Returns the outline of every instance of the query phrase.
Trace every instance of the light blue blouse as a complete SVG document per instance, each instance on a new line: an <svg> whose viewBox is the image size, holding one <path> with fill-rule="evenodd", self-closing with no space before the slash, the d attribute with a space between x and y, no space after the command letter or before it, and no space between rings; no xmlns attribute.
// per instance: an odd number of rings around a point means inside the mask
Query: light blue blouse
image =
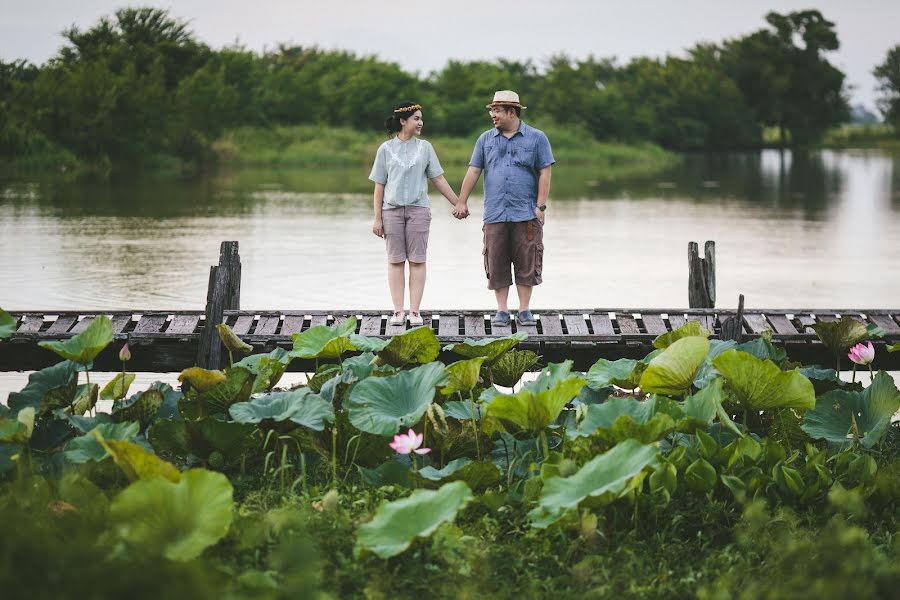
<svg viewBox="0 0 900 600"><path fill-rule="evenodd" d="M391 209L407 206L421 206L430 207L430 201L427 194L428 180L444 174L432 145L427 141L414 137L405 142L395 137L381 145L378 149L369 180L385 185L383 209Z"/></svg>

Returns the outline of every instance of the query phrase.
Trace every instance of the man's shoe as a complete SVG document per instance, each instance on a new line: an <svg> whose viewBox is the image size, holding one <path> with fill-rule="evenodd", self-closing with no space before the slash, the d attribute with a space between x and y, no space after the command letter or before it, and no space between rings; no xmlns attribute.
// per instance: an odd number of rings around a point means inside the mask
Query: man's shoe
<svg viewBox="0 0 900 600"><path fill-rule="evenodd" d="M424 324L424 320L422 316L417 312L410 312L409 319L410 326L413 327L421 326Z"/></svg>
<svg viewBox="0 0 900 600"><path fill-rule="evenodd" d="M405 315L403 311L395 311L389 319L389 323L392 325L403 325L405 321Z"/></svg>
<svg viewBox="0 0 900 600"><path fill-rule="evenodd" d="M530 310L524 310L517 313L517 320L518 324L526 326L536 325L537 322L536 319Z"/></svg>
<svg viewBox="0 0 900 600"><path fill-rule="evenodd" d="M509 326L511 322L511 318L509 312L505 311L498 311L492 319L491 321L492 325L497 326Z"/></svg>

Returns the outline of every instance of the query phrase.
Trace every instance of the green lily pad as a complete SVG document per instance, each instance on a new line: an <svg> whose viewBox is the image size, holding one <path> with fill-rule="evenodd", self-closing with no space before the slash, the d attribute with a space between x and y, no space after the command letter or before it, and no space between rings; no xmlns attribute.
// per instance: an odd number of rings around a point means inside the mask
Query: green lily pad
<svg viewBox="0 0 900 600"><path fill-rule="evenodd" d="M126 400L118 400L113 404L112 411L113 420L118 422L127 421L139 421L142 428L147 427L157 414L164 401L164 392L152 386L145 391L136 393Z"/></svg>
<svg viewBox="0 0 900 600"><path fill-rule="evenodd" d="M657 409L657 397L651 396L650 400L640 401L633 398L614 397L602 404L588 405L585 410L584 417L575 429L568 430L567 434L570 439L594 435L608 443L616 444L627 439L634 439L644 443L654 442L662 438L665 434L674 430L676 421L671 415Z"/></svg>
<svg viewBox="0 0 900 600"><path fill-rule="evenodd" d="M106 450L91 431L71 440L66 446L63 454L67 461L78 464L102 460L109 455ZM103 439L112 440L134 441L140 432L140 424L132 422L127 423L105 424L97 425L96 429L101 435Z"/></svg>
<svg viewBox="0 0 900 600"><path fill-rule="evenodd" d="M702 326L700 322L696 321L688 321L677 329L658 336L653 342L653 346L659 349L663 349L667 348L675 342L686 337L698 336L708 338L712 333Z"/></svg>
<svg viewBox="0 0 900 600"><path fill-rule="evenodd" d="M412 482L410 478L411 470L409 466L395 459L391 459L386 461L374 469L369 469L357 464L357 469L361 476L363 482L370 486L377 487L391 485L395 485L407 488L412 488Z"/></svg>
<svg viewBox="0 0 900 600"><path fill-rule="evenodd" d="M253 435L257 428L252 424L245 424L221 420L212 416L195 421L176 421L165 419L155 422L148 431L148 437L154 449L158 452L162 452L184 459L192 455L205 460L215 451L220 452L229 461L237 461L245 454L261 446L259 439Z"/></svg>
<svg viewBox="0 0 900 600"><path fill-rule="evenodd" d="M232 418L239 423L259 423L265 420L280 422L290 420L306 427L319 431L324 430L324 422L334 422L334 413L332 405L305 387L289 391L270 394L255 398L248 402L236 403L230 407L229 412Z"/></svg>
<svg viewBox="0 0 900 600"><path fill-rule="evenodd" d="M886 348L887 352L891 353L900 351L900 342L899 342L887 347Z"/></svg>
<svg viewBox="0 0 900 600"><path fill-rule="evenodd" d="M179 410L184 418L196 419L213 414L226 413L231 405L248 400L252 392L255 383L256 377L248 368L234 366L225 370L226 380L201 393L192 389L179 403Z"/></svg>
<svg viewBox="0 0 900 600"><path fill-rule="evenodd" d="M727 350L737 348L737 343L732 340L710 340L710 350L698 370L694 377L693 386L698 389L703 389L720 375L712 364L712 360Z"/></svg>
<svg viewBox="0 0 900 600"><path fill-rule="evenodd" d="M134 544L144 552L156 552L171 560L187 561L195 558L226 535L232 522L234 505L232 485L224 475L202 469L191 469L183 474L179 482L172 482L160 477L134 483L120 493L111 504L110 517L118 536L127 543Z"/></svg>
<svg viewBox="0 0 900 600"><path fill-rule="evenodd" d="M91 431L89 435L93 435L131 481L151 479L161 477L177 483L181 475L176 467L139 445L125 440L107 440L101 435L100 426L96 429Z"/></svg>
<svg viewBox="0 0 900 600"><path fill-rule="evenodd" d="M178 377L178 382L187 382L191 387L199 392L204 392L209 390L218 385L226 380L225 372L220 370L209 370L198 367L192 367L182 371Z"/></svg>
<svg viewBox="0 0 900 600"><path fill-rule="evenodd" d="M872 448L881 440L890 425L892 417L900 410L900 394L892 378L884 372L879 372L864 392L834 390L825 394L818 398L815 408L806 412L801 429L814 438L823 439L833 444L846 445L852 443L852 427L854 416L861 444L866 448Z"/></svg>
<svg viewBox="0 0 900 600"><path fill-rule="evenodd" d="M418 476L424 479L432 481L464 481L471 489L479 489L494 484L499 480L501 475L500 470L493 462L474 462L467 458L460 458L452 461L440 470L430 466L419 469Z"/></svg>
<svg viewBox="0 0 900 600"><path fill-rule="evenodd" d="M640 389L645 392L668 395L683 395L689 390L699 368L705 359L710 349L710 343L707 338L698 336L688 336L677 340L672 343L661 353L652 360L642 375L640 381Z"/></svg>
<svg viewBox="0 0 900 600"><path fill-rule="evenodd" d="M642 472L649 467L655 467L659 461L659 449L653 445L644 445L632 438L620 443L610 450L596 457L587 463L576 473L570 477L552 477L545 481L537 507L528 513L534 527L540 529L547 528L565 515L567 511L574 509L588 497L599 503L607 503L640 485L643 479Z"/></svg>
<svg viewBox="0 0 900 600"><path fill-rule="evenodd" d="M403 427L411 427L418 423L435 397L435 388L447 382L447 371L441 363L432 362L411 370L384 377L370 377L356 384L352 389L347 399L346 408L348 409L350 422L359 430L377 435L385 436L394 435Z"/></svg>
<svg viewBox="0 0 900 600"><path fill-rule="evenodd" d="M735 350L728 350L713 361L714 366L725 378L728 384L729 395L747 410L764 410L782 407L786 408L809 409L815 407L815 393L812 383L796 369L786 372L782 371L770 360L761 360L749 354Z"/></svg>
<svg viewBox="0 0 900 600"><path fill-rule="evenodd" d="M642 374L647 367L645 363L630 359L622 359L611 361L602 358L592 365L586 375L587 385L596 391L611 385L626 389L633 389L638 387Z"/></svg>
<svg viewBox="0 0 900 600"><path fill-rule="evenodd" d="M537 432L543 430L555 421L566 404L578 395L585 383L584 379L577 377L570 377L556 383L554 387L542 391L536 392L526 387L514 395L499 395L488 406L486 412L487 416L514 423L526 431Z"/></svg>
<svg viewBox="0 0 900 600"><path fill-rule="evenodd" d="M484 338L479 340L467 339L460 343L450 344L444 347L444 350L453 352L467 358L477 358L481 357L485 359L485 364L490 366L504 354L516 346L527 338L528 334L524 332L518 332L515 334L501 338Z"/></svg>
<svg viewBox="0 0 900 600"><path fill-rule="evenodd" d="M115 377L100 391L99 396L101 400L120 400L126 396L129 388L137 376L131 373L117 373Z"/></svg>
<svg viewBox="0 0 900 600"><path fill-rule="evenodd" d="M334 377L338 377L342 374L341 365L330 363L321 364L313 375L308 381L308 386L313 393L320 393L323 385Z"/></svg>
<svg viewBox="0 0 900 600"><path fill-rule="evenodd" d="M441 393L445 395L450 395L456 393L469 394L478 384L480 370L482 365L485 361L486 357L471 358L473 359L459 361L452 364L447 367L448 379L448 385L441 389Z"/></svg>
<svg viewBox="0 0 900 600"><path fill-rule="evenodd" d="M402 367L411 363L427 363L435 360L440 352L440 344L431 328L423 326L408 330L402 334L393 336L388 340L380 340L376 338L365 338L364 336L352 335L351 340L356 348L363 351L371 351L376 353L380 362L396 367ZM366 340L373 341L367 344Z"/></svg>
<svg viewBox="0 0 900 600"><path fill-rule="evenodd" d="M76 363L69 361L64 361L28 375L28 384L19 392L11 392L8 397L8 405L11 410L18 411L26 407L30 406L38 410L43 406L68 406L74 399L77 388L77 376L79 369Z"/></svg>
<svg viewBox="0 0 900 600"><path fill-rule="evenodd" d="M532 367L538 363L539 357L535 352L528 350L511 350L502 354L489 367L491 377L494 383L506 387L513 387L520 381L525 372L529 371Z"/></svg>
<svg viewBox="0 0 900 600"><path fill-rule="evenodd" d="M774 346L768 338L760 337L736 346L735 349L752 355L762 360L770 360L777 364L781 364L787 357L787 351L783 348Z"/></svg>
<svg viewBox="0 0 900 600"><path fill-rule="evenodd" d="M10 337L16 331L16 322L10 314L1 308L0 309L0 340Z"/></svg>
<svg viewBox="0 0 900 600"><path fill-rule="evenodd" d="M826 322L821 321L811 326L822 341L835 355L842 356L846 354L850 347L868 338L869 333L865 325L851 317L844 315L838 321Z"/></svg>
<svg viewBox="0 0 900 600"><path fill-rule="evenodd" d="M698 392L687 397L682 406L684 418L677 423L678 430L685 433L693 433L697 430L706 430L721 409L721 404L724 398L722 377L718 377L708 385Z"/></svg>
<svg viewBox="0 0 900 600"><path fill-rule="evenodd" d="M292 334L293 346L290 356L305 359L330 359L339 358L342 354L356 349L350 338L356 328L357 321L354 315L341 324L333 326L315 326L302 333Z"/></svg>
<svg viewBox="0 0 900 600"><path fill-rule="evenodd" d="M85 365L91 363L94 359L113 339L112 324L108 317L102 315L95 318L84 331L65 341L47 341L39 342L38 346L51 350L64 359Z"/></svg>
<svg viewBox="0 0 900 600"><path fill-rule="evenodd" d="M445 417L468 422L472 421L472 404L468 401L451 401L445 403L443 406ZM475 421L480 421L485 411L485 406L480 402L475 402Z"/></svg>
<svg viewBox="0 0 900 600"><path fill-rule="evenodd" d="M526 383L523 387L534 392L544 391L554 387L560 382L569 378L573 364L573 360L567 360L561 363L549 363L538 375L534 380Z"/></svg>
<svg viewBox="0 0 900 600"><path fill-rule="evenodd" d="M372 520L358 528L354 555L359 556L367 550L384 559L403 553L415 539L428 537L443 523L453 521L459 511L463 509L474 497L469 487L460 480L443 485L439 490L416 490L409 497L380 505Z"/></svg>

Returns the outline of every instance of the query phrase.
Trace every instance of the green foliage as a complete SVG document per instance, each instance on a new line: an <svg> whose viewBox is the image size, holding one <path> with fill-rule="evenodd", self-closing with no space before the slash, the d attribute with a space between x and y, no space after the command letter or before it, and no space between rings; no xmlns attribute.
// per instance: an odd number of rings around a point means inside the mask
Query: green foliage
<svg viewBox="0 0 900 600"><path fill-rule="evenodd" d="M514 395L499 395L487 407L486 416L513 423L524 430L532 432L538 432L546 428L555 421L567 403L571 401L579 392L586 382L582 379L577 377L570 377L557 382L552 387L538 391L526 387Z"/></svg>
<svg viewBox="0 0 900 600"><path fill-rule="evenodd" d="M837 356L845 355L851 346L868 338L869 333L865 325L846 315L836 322L818 322L812 326L817 335L828 348Z"/></svg>
<svg viewBox="0 0 900 600"><path fill-rule="evenodd" d="M1 340L10 336L15 332L16 326L15 321L10 314L1 308L0 309L0 340Z"/></svg>
<svg viewBox="0 0 900 600"><path fill-rule="evenodd" d="M350 340L350 335L354 333L357 322L356 317L351 317L340 325L330 326L319 326L313 327L302 333L293 333L293 349L290 356L309 359L329 358L328 359L338 358L346 352L355 349Z"/></svg>
<svg viewBox="0 0 900 600"><path fill-rule="evenodd" d="M883 62L876 66L873 72L879 84L878 89L881 93L878 103L879 108L883 114L886 122L892 124L895 130L900 129L900 45L896 45L889 49Z"/></svg>
<svg viewBox="0 0 900 600"><path fill-rule="evenodd" d="M51 350L64 359L84 365L89 365L93 360L113 339L111 320L103 314L95 318L84 331L65 341L43 341L38 343L39 346Z"/></svg>
<svg viewBox="0 0 900 600"><path fill-rule="evenodd" d="M451 344L447 345L444 350L453 352L467 358L474 358L483 357L489 367L502 356L527 338L528 334L524 332L519 332L513 335L502 338L484 338L480 340L467 339L463 342Z"/></svg>
<svg viewBox="0 0 900 600"><path fill-rule="evenodd" d="M758 359L752 355L732 349L725 352L713 361L713 365L720 371L727 381L728 397L736 402L745 410L764 410L781 407L808 409L815 407L816 402L814 389L811 382L796 369L784 373L770 361Z"/></svg>
<svg viewBox="0 0 900 600"><path fill-rule="evenodd" d="M334 422L334 412L332 406L317 395L310 392L309 388L300 388L291 391L274 393L254 398L248 402L235 403L229 409L230 416L238 423L251 423L256 424L266 420L281 422L289 420L319 432L323 430L326 422Z"/></svg>
<svg viewBox="0 0 900 600"><path fill-rule="evenodd" d="M640 379L640 386L643 392L671 395L682 395L686 393L692 384L697 371L705 359L709 351L710 343L706 337L698 336L689 336L676 340L650 362Z"/></svg>

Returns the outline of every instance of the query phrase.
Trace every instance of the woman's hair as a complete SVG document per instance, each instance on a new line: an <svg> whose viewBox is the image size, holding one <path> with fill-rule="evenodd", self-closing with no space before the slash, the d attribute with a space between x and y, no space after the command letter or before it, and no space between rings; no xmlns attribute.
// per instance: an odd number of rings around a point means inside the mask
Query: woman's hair
<svg viewBox="0 0 900 600"><path fill-rule="evenodd" d="M422 107L418 104L411 102L400 102L394 109L391 115L385 121L385 127L389 137L401 130L401 125L400 120L409 118L414 114L416 110L421 110Z"/></svg>

